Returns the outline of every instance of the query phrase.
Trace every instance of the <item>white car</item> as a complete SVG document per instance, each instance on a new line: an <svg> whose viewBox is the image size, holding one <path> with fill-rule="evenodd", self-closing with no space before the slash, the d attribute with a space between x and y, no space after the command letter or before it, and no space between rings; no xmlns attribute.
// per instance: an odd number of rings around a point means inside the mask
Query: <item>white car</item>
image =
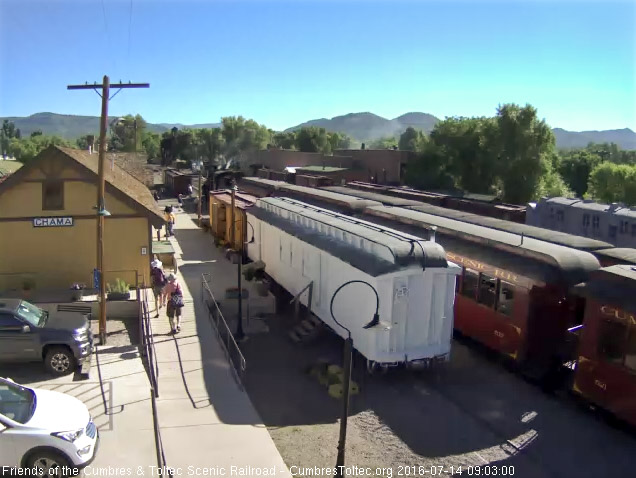
<svg viewBox="0 0 636 478"><path fill-rule="evenodd" d="M62 393L25 387L18 384L9 379L0 378L0 477L4 467L37 468L42 472L36 476L71 476L69 470L83 468L93 460L98 443L98 431L90 416L88 409L80 400Z"/></svg>

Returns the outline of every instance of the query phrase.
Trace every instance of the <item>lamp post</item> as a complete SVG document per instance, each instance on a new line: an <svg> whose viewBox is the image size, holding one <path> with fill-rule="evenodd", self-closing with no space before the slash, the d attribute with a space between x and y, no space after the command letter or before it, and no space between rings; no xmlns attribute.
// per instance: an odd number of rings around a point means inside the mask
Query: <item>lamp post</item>
<svg viewBox="0 0 636 478"><path fill-rule="evenodd" d="M346 434L349 406L349 397L351 377L351 370L353 342L350 330L338 322L333 313L333 305L336 295L346 286L355 283L367 284L373 291L376 298L376 309L372 320L362 328L368 329L379 324L379 297L377 291L372 285L365 281L359 280L351 280L338 287L332 296L330 304L330 313L335 323L342 328L347 331L348 336L345 340L344 353L344 378L343 401L343 406L341 419L335 477L342 477L343 473L342 468L344 467L345 457Z"/></svg>
<svg viewBox="0 0 636 478"><path fill-rule="evenodd" d="M235 339L240 341L244 338L244 334L242 320L242 252L237 250L236 252L236 256L238 264L238 309L237 328L234 335ZM231 242L233 249L235 246L235 231L236 227L235 220L235 196L238 189L235 181L231 188Z"/></svg>

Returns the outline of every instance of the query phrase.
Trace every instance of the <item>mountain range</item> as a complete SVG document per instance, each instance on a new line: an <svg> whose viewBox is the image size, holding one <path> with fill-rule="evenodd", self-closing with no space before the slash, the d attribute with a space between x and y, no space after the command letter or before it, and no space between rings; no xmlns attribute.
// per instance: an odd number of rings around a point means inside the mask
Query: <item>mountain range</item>
<svg viewBox="0 0 636 478"><path fill-rule="evenodd" d="M393 119L387 119L369 112L347 114L329 119L325 118L311 120L285 130L293 131L306 126L322 127L330 131L345 133L355 140L362 142L390 136L398 136L409 126L429 133L440 119L428 113L410 112ZM0 118L0 121L7 119L13 122L25 137L38 130L48 135L56 135L69 139L74 139L87 134L99 134L99 116L81 116L50 113L37 113L27 117L12 117ZM557 147L562 148L584 147L590 142L600 143L611 142L626 150L636 150L636 133L629 128L610 130L574 132L554 127ZM148 122L148 129L153 132L162 133L173 128L209 128L218 127L220 123L212 123L188 125L167 123L153 124ZM112 116L109 121L117 118Z"/></svg>

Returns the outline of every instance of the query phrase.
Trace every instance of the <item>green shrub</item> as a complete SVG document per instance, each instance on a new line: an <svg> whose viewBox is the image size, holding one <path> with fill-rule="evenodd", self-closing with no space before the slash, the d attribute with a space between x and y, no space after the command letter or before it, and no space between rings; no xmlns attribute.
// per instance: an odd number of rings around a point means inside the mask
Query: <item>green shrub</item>
<svg viewBox="0 0 636 478"><path fill-rule="evenodd" d="M110 293L117 293L124 294L130 291L130 285L127 284L124 280L117 278L114 284L109 283L108 285L107 283L107 292Z"/></svg>

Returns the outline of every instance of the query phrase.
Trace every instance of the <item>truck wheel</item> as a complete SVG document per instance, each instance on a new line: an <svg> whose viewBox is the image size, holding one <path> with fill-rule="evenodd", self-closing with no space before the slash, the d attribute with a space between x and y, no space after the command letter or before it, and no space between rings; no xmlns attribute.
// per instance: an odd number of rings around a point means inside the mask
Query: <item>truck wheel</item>
<svg viewBox="0 0 636 478"><path fill-rule="evenodd" d="M68 475L69 468L74 468L67 458L59 454L52 451L35 451L28 459L26 463L28 468L32 470L36 468L42 472L36 476L53 478Z"/></svg>
<svg viewBox="0 0 636 478"><path fill-rule="evenodd" d="M65 375L70 373L76 369L76 361L74 355L68 348L59 346L61 347L53 347L48 350L45 357L45 368L51 373L55 375Z"/></svg>

